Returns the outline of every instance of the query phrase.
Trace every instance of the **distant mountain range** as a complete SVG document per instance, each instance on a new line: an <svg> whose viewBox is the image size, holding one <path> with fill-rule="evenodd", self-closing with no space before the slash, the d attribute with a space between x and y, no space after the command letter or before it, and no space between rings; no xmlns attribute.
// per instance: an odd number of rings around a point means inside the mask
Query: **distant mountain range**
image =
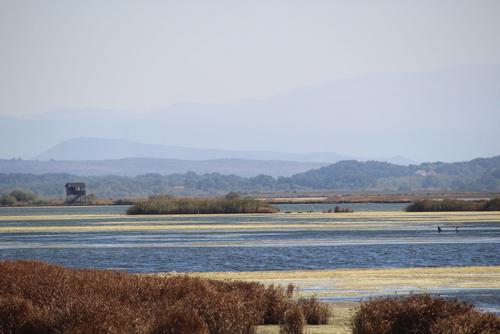
<svg viewBox="0 0 500 334"><path fill-rule="evenodd" d="M0 174L0 193L5 193L16 188L30 190L42 195L62 196L65 182L79 180L87 183L89 191L99 196L114 197L135 197L163 193L177 195L218 195L233 191L248 193L318 191L336 191L405 192L452 191L477 191L500 192L500 155L489 158L480 158L465 162L449 163L437 162L406 166L397 165L384 162L370 161L363 162L352 160L341 161L327 166L286 177L274 177L267 175L248 177L215 173L199 174L191 172L171 175L147 174L133 177L121 176L79 176L71 174L43 174L39 175L20 173Z"/></svg>
<svg viewBox="0 0 500 334"><path fill-rule="evenodd" d="M239 151L206 149L144 144L121 140L90 138L75 138L63 142L36 156L36 160L6 159L0 159L0 173L23 173L34 174L57 173L69 173L80 176L116 175L121 176L134 176L151 173L166 175L180 173L193 172L201 174L212 173L249 177L263 174L275 177L292 175L325 166L331 163L348 158L331 152L300 154L266 151ZM412 162L402 157L395 157L387 160L399 164L408 164Z"/></svg>
<svg viewBox="0 0 500 334"><path fill-rule="evenodd" d="M337 80L303 87L261 100L248 100L226 103L181 103L150 113L135 114L127 111L85 108L79 109L63 109L29 117L0 117L0 158L20 157L30 159L53 146L72 138L86 137L105 138L121 138L128 142L154 143L174 147L211 147L229 149L249 148L257 151L245 152L240 155L225 156L211 150L210 156L195 150L188 155L148 157L193 160L218 159L222 158L255 159L254 153L259 152L259 159L325 162L331 163L347 158L339 155L324 158L325 154L302 157L263 154L260 150L295 152L339 152L363 160L401 154L417 161L430 161L440 159L447 161L460 161L475 156L491 156L499 153L500 131L500 64L461 66L422 73L406 74L379 74L355 78ZM72 158L66 155L56 155L56 151L50 150L53 158L63 160L93 160L138 157L134 156L93 155L90 151L75 151ZM51 154L43 154L39 158L50 158Z"/></svg>
<svg viewBox="0 0 500 334"><path fill-rule="evenodd" d="M68 173L79 176L102 176L106 175L133 176L151 173L155 173L163 175L176 174L183 174L187 172L193 172L201 174L210 173L216 173L249 177L264 174L276 177L281 176L288 176L327 165L327 163L268 160L226 159L197 160L164 159L152 158L126 158L122 159L76 161L60 160L0 160L0 173L44 174L49 173Z"/></svg>
<svg viewBox="0 0 500 334"><path fill-rule="evenodd" d="M294 153L288 153L272 151L248 151L226 150L196 148L176 146L158 145L139 143L131 141L114 139L94 138L72 138L56 145L36 156L35 159L40 160L83 161L134 158L179 159L197 161L219 159L226 159L280 161L311 162L316 162L331 163L350 158L333 152L305 153L306 154Z"/></svg>

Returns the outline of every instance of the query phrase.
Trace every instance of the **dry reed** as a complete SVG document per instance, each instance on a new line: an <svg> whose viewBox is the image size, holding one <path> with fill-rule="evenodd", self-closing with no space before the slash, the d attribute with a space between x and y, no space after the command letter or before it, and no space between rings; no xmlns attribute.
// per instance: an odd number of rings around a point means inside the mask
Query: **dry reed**
<svg viewBox="0 0 500 334"><path fill-rule="evenodd" d="M295 323L294 328L302 322L293 322L290 314L299 314L301 318L305 312L300 303L291 299L290 288L237 281L219 281L181 275L162 277L130 274L118 271L70 269L34 261L0 262L0 334L15 333L119 333L172 334L190 333L205 334L250 334L255 332L257 325Z"/></svg>

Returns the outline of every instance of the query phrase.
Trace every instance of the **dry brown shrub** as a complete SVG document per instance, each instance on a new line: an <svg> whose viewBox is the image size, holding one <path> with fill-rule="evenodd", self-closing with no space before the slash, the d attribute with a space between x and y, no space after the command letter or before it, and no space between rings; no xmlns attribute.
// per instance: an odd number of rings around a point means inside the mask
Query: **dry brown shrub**
<svg viewBox="0 0 500 334"><path fill-rule="evenodd" d="M500 333L500 317L492 313L484 313L473 310L466 313L457 315L447 318L441 319L434 324L431 329L431 334L485 334Z"/></svg>
<svg viewBox="0 0 500 334"><path fill-rule="evenodd" d="M292 298L294 294L294 292L298 289L294 284L290 283L289 283L287 287L286 294L288 298Z"/></svg>
<svg viewBox="0 0 500 334"><path fill-rule="evenodd" d="M263 324L279 324L283 321L283 317L285 312L289 306L288 300L285 293L282 289L278 288L273 285L271 285L266 288L262 297L262 302L263 310L265 310L263 317Z"/></svg>
<svg viewBox="0 0 500 334"><path fill-rule="evenodd" d="M283 322L280 327L280 334L303 334L306 321L303 314L300 305L294 304L287 309L284 313Z"/></svg>
<svg viewBox="0 0 500 334"><path fill-rule="evenodd" d="M0 297L0 333L28 333L33 332L37 317L38 319L37 313L33 305L30 301L18 296L7 294Z"/></svg>
<svg viewBox="0 0 500 334"><path fill-rule="evenodd" d="M298 300L298 305L299 305L306 320L307 324L317 325L321 325L328 324L329 319L331 315L331 311L328 305L324 303L319 302L317 298L314 296L310 298L302 298Z"/></svg>
<svg viewBox="0 0 500 334"><path fill-rule="evenodd" d="M394 298L390 297L386 298L374 299L368 301L362 302L353 319L353 334L403 334L407 333L416 334L427 334L431 333L431 327L439 320L466 313L473 309L473 305L455 300L450 300L438 297L434 297L426 294L420 295L412 295L405 297Z"/></svg>
<svg viewBox="0 0 500 334"><path fill-rule="evenodd" d="M164 333L186 333L249 334L254 333L257 325L264 324L281 324L284 320L285 311L298 305L288 297L287 291L279 286L267 286L257 283L217 281L180 275L165 277L129 274L117 271L68 269L63 267L32 261L0 262L0 334L23 333L139 333L143 334Z"/></svg>
<svg viewBox="0 0 500 334"><path fill-rule="evenodd" d="M178 304L170 309L163 315L157 318L149 333L152 334L209 334L208 326L192 308L182 304Z"/></svg>

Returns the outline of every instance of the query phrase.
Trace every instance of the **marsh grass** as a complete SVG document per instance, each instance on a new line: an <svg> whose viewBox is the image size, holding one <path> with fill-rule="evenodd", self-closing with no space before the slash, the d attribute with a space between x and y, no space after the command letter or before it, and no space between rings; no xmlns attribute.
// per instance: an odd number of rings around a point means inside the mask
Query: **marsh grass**
<svg viewBox="0 0 500 334"><path fill-rule="evenodd" d="M236 281L220 281L182 275L177 275L162 277L150 275L136 275L115 271L70 269L33 261L0 262L0 333L134 333L157 334L163 333L234 334L245 334L254 333L257 325L274 324L285 326L293 323L295 327L301 324L286 314L300 314L303 319L304 310L301 304L291 299L290 290L279 286L266 286L260 283Z"/></svg>
<svg viewBox="0 0 500 334"><path fill-rule="evenodd" d="M406 211L409 212L424 212L447 211L500 211L500 198L496 198L486 201L471 201L451 199L445 199L441 201L437 200L423 200L417 201L407 206Z"/></svg>
<svg viewBox="0 0 500 334"><path fill-rule="evenodd" d="M218 198L176 198L168 196L160 195L151 197L147 200L138 202L127 210L127 214L131 215L150 214L217 214L221 213L225 214L248 213L271 213L279 211L268 203L260 200L249 198L230 197Z"/></svg>

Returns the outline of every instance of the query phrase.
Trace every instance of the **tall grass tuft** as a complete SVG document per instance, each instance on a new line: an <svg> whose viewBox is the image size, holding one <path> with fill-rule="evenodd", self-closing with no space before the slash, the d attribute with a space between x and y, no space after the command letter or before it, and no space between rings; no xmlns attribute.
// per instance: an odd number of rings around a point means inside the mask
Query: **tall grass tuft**
<svg viewBox="0 0 500 334"><path fill-rule="evenodd" d="M280 334L304 334L304 328L306 321L301 308L299 305L294 305L289 307L284 314L284 318L280 327Z"/></svg>
<svg viewBox="0 0 500 334"><path fill-rule="evenodd" d="M0 261L0 334L15 333L84 333L88 334L101 333L174 334L181 333L210 334L254 334L257 325L266 324L302 323L293 322L290 314L296 314L298 309L302 312L302 305L291 298L286 289L280 286L266 286L262 284L237 281L217 281L181 275L163 277L131 274L116 271L71 269L34 261Z"/></svg>
<svg viewBox="0 0 500 334"><path fill-rule="evenodd" d="M492 314L484 314L474 309L473 305L455 300L446 299L424 294L422 295L412 295L405 297L394 298L390 297L370 300L362 302L354 316L352 325L354 334L432 334L461 333L458 331L447 331L453 328L476 328L475 331L463 331L462 333L476 334L496 333L486 330L498 325L499 318Z"/></svg>
<svg viewBox="0 0 500 334"><path fill-rule="evenodd" d="M317 298L314 296L310 298L299 298L298 303L306 320L307 324L320 325L328 324L329 320L331 316L331 311L327 304L319 302Z"/></svg>

